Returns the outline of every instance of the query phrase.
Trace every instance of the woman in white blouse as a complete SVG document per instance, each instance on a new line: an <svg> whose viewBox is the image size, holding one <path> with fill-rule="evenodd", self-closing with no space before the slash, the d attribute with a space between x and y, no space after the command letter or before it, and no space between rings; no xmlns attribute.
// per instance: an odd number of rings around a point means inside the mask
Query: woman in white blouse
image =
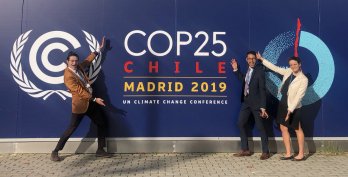
<svg viewBox="0 0 348 177"><path fill-rule="evenodd" d="M282 95L279 105L276 120L280 125L284 145L285 145L286 152L285 156L284 156L279 159L284 160L289 160L300 161L305 160L304 151L304 134L301 125L301 108L302 106L301 101L305 94L308 85L308 81L307 77L303 73L301 67L301 59L298 57L289 57L289 66L291 67L286 69L276 66L261 56L258 52L256 58L261 61L263 64L265 66L271 70L280 74L283 76L282 83L280 87L279 91ZM299 153L295 158L291 153L290 140L290 136L288 128L292 128L295 129L296 134L298 141Z"/></svg>

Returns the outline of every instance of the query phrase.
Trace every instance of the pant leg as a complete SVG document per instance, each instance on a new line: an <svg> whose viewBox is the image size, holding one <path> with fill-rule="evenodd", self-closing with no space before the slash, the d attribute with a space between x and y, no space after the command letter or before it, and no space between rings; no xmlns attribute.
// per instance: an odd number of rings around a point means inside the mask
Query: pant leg
<svg viewBox="0 0 348 177"><path fill-rule="evenodd" d="M76 114L72 113L71 117L71 121L69 126L64 132L60 138L55 149L55 151L58 151L63 149L67 141L79 125L84 115L85 114Z"/></svg>
<svg viewBox="0 0 348 177"><path fill-rule="evenodd" d="M100 105L94 102L90 102L90 105L88 110L86 114L89 116L93 123L94 123L97 125L98 143L98 147L99 149L105 147L106 143L105 141L106 135L106 122L101 109Z"/></svg>
<svg viewBox="0 0 348 177"><path fill-rule="evenodd" d="M248 144L248 140L246 128L246 125L248 121L250 114L251 114L250 109L243 104L240 110L238 122L238 126L240 130L241 145L241 149L244 150L249 150Z"/></svg>
<svg viewBox="0 0 348 177"><path fill-rule="evenodd" d="M255 120L255 124L260 133L262 146L262 152L265 153L269 153L268 142L268 138L265 127L263 122L263 118L260 115L260 110L254 110L253 111L252 110L253 116Z"/></svg>

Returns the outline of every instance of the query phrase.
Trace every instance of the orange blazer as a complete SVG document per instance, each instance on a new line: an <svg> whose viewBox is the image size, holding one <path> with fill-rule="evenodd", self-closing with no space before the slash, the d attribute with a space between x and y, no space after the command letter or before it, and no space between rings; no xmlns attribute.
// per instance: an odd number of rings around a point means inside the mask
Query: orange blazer
<svg viewBox="0 0 348 177"><path fill-rule="evenodd" d="M72 113L81 114L86 112L88 108L90 99L92 98L92 96L83 82L76 74L67 67L64 72L64 83L72 95ZM82 73L83 73L84 80L89 84L89 80L84 70L86 68L89 66L96 56L95 53L91 53L85 60L78 65L77 70L78 70Z"/></svg>

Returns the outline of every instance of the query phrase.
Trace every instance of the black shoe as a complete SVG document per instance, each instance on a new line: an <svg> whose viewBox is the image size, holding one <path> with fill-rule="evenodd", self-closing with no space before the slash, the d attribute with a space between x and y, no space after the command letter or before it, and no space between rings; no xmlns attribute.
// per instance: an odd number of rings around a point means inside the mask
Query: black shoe
<svg viewBox="0 0 348 177"><path fill-rule="evenodd" d="M61 161L61 159L58 155L58 152L52 151L51 155L50 160L56 162Z"/></svg>
<svg viewBox="0 0 348 177"><path fill-rule="evenodd" d="M292 161L302 161L306 160L305 155L304 157L300 159L294 158L293 157Z"/></svg>
<svg viewBox="0 0 348 177"><path fill-rule="evenodd" d="M102 149L98 149L96 152L96 157L98 157L111 158L112 156L112 154L108 153Z"/></svg>
<svg viewBox="0 0 348 177"><path fill-rule="evenodd" d="M294 158L294 156L292 155L288 157L283 157L285 156L281 157L280 156L280 160L290 160Z"/></svg>

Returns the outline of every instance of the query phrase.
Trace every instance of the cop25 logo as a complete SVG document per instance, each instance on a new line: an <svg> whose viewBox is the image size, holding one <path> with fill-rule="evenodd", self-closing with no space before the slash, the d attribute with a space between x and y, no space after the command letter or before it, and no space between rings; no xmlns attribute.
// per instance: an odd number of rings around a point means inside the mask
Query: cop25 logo
<svg viewBox="0 0 348 177"><path fill-rule="evenodd" d="M65 90L46 90L39 88L29 79L24 71L23 71L21 62L22 56L22 51L27 41L32 30L30 30L20 35L13 45L11 56L10 68L13 75L13 78L18 85L19 85L20 89L27 93L31 96L37 98L41 98L41 97L45 100L53 94L58 94L64 101L67 97L71 97L71 94ZM82 46L80 43L75 37L68 33L63 31L51 31L42 35L35 41L31 47L29 55L29 61L30 67L33 73L42 81L48 84L63 84L63 75L56 77L45 74L39 67L37 60L38 51L41 46L47 41L54 38L58 38L63 39L67 41L76 49ZM69 48L64 44L56 42L48 45L42 50L41 57L41 61L46 70L53 72L61 72L66 68L66 64L64 62L58 65L54 65L50 63L49 58L49 53L54 50L59 50L65 53ZM96 80L101 68L101 55L98 55L92 63L90 67L88 75L92 84ZM92 52L96 50L99 46L98 42L93 35L87 32L82 30L86 38L87 43L89 44L89 48Z"/></svg>
<svg viewBox="0 0 348 177"><path fill-rule="evenodd" d="M295 48L299 46L304 48L310 51L315 57L318 62L319 69L317 78L312 85L308 87L307 91L302 101L302 105L309 105L319 100L324 97L329 90L333 82L335 71L335 69L333 57L329 49L326 45L320 38L309 32L305 31L300 31L299 28L301 25L298 19L297 35L294 31L285 32L279 35L269 42L264 51L262 55L266 58L272 63L276 64L281 54L286 50L295 45ZM273 96L277 97L280 101L281 95L278 91L279 85L281 84L281 80L274 74L271 72L267 72L266 75L268 78L266 82L266 86Z"/></svg>

